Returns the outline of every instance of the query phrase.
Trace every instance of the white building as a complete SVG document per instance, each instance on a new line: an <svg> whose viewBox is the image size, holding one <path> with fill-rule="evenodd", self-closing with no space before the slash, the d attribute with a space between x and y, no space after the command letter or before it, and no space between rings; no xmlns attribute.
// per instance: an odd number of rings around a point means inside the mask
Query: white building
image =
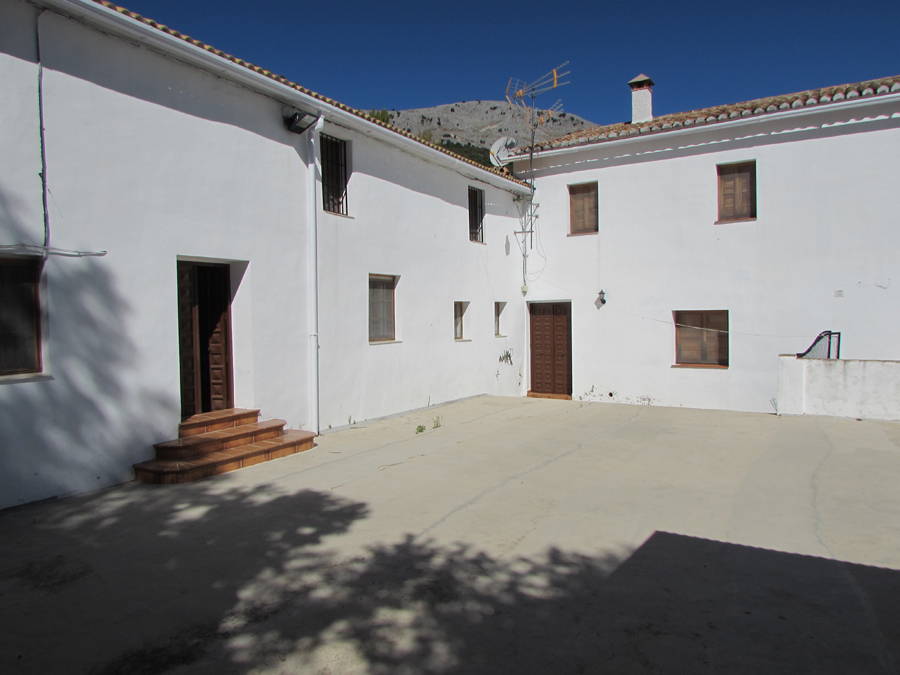
<svg viewBox="0 0 900 675"><path fill-rule="evenodd" d="M526 185L372 121L363 114L105 3L82 0L0 0L0 148L0 293L3 372L0 376L0 507L131 480L133 463L152 458L152 444L173 437L183 413L232 406L261 409L264 416L284 418L289 428L327 428L478 394L520 395L524 317L514 233L519 224L517 199L530 194ZM322 128L292 133L283 121L297 111ZM460 339L454 339L454 303L464 308ZM494 303L509 303L500 317L500 337L495 337ZM377 298L382 316L370 327L370 295ZM311 138L321 171L309 173ZM516 355L513 367L498 360L509 348ZM206 330L211 333L208 349L194 338ZM470 242L470 211L480 218ZM313 301L318 298L318 329L313 322ZM315 333L320 346L316 384ZM318 256L310 254L316 232Z"/></svg>
<svg viewBox="0 0 900 675"><path fill-rule="evenodd" d="M153 457L152 444L173 437L183 415L223 407L259 408L295 428L317 431L478 394L536 395L764 411L778 389L778 353L802 350L820 330L843 331L845 357L900 359L896 209L884 198L898 173L900 78L835 89L758 102L652 119L649 83L634 82L646 122L592 130L535 150L534 163L539 219L523 246L529 257L523 279L522 235L530 192L525 156L508 173L484 169L259 68L105 2L90 0L0 0L0 493L0 508L131 480L133 464ZM717 330L682 334L677 352L673 311L686 323L700 321ZM734 201L719 207L720 190L740 186Z"/></svg>
<svg viewBox="0 0 900 675"><path fill-rule="evenodd" d="M653 118L650 99L652 82L643 75L632 81L634 122L590 129L534 147L533 161L537 208L535 244L528 261L528 303L562 302L571 312L571 378L557 377L557 393L598 400L763 412L774 412L779 378L779 354L804 351L822 330L842 332L842 359L900 360L900 212L890 199L900 174L900 76ZM514 174L529 179L529 148L518 151Z"/></svg>

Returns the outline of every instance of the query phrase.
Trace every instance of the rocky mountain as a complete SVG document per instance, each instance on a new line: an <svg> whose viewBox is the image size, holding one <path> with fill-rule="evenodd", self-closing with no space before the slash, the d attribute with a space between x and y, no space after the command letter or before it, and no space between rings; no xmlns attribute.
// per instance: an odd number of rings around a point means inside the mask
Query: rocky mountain
<svg viewBox="0 0 900 675"><path fill-rule="evenodd" d="M488 149L500 136L513 136L521 147L531 143L531 130L527 123L526 113L522 108L510 105L507 101L464 101L432 107L389 112L391 124L434 143L471 145ZM536 141L547 140L595 126L590 122L571 114L563 112L555 115L538 128Z"/></svg>

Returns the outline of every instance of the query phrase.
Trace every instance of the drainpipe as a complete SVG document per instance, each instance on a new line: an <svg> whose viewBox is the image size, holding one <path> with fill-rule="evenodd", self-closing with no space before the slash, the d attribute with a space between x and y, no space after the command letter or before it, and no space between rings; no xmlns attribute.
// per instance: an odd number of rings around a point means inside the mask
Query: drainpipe
<svg viewBox="0 0 900 675"><path fill-rule="evenodd" d="M307 192L309 235L309 274L310 290L309 294L310 320L310 348L311 380L310 384L311 404L311 418L312 430L318 435L320 430L319 409L319 373L318 306L317 236L317 145L318 135L324 125L324 117L320 115L314 125L310 128L308 142L308 175Z"/></svg>

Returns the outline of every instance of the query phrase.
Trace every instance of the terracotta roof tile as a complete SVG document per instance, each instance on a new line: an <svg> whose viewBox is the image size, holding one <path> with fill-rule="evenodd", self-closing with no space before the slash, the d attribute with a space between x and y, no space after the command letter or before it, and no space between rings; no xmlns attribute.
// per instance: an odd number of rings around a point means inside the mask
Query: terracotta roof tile
<svg viewBox="0 0 900 675"><path fill-rule="evenodd" d="M392 125L373 118L366 113L319 94L270 71L245 61L183 34L164 25L126 9L106 0L93 0L95 3L138 21L154 29L177 38L231 62L269 78L337 109L354 115L399 135L410 139L480 169L494 174L520 185L528 185L523 181L514 178L507 170L493 167L488 167L449 151L438 145L424 140Z"/></svg>
<svg viewBox="0 0 900 675"><path fill-rule="evenodd" d="M588 128L558 138L535 144L533 150L538 151L599 143L631 136L671 131L694 126L723 122L745 117L765 115L808 106L825 105L843 100L900 92L900 76L886 78L817 89L726 105L661 116L648 121L635 124L629 122ZM526 155L531 148L527 146L514 150L514 155Z"/></svg>

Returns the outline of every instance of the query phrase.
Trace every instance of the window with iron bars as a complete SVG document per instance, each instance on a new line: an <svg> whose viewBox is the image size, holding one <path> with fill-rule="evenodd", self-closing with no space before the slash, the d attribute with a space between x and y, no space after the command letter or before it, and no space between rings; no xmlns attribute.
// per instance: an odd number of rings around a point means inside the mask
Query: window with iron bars
<svg viewBox="0 0 900 675"><path fill-rule="evenodd" d="M469 240L475 242L483 242L484 197L484 191L478 188L468 187L468 194L469 216Z"/></svg>
<svg viewBox="0 0 900 675"><path fill-rule="evenodd" d="M347 188L349 176L347 157L347 142L321 133L321 156L323 207L325 211L344 215L348 214Z"/></svg>

